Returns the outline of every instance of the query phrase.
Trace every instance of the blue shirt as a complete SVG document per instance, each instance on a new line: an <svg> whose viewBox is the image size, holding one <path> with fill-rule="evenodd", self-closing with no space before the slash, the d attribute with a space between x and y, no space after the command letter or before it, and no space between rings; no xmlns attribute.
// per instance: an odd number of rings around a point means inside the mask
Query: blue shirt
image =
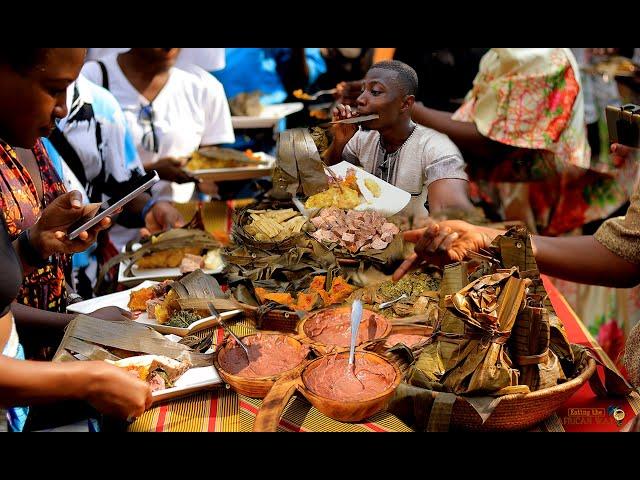
<svg viewBox="0 0 640 480"><path fill-rule="evenodd" d="M223 84L227 98L232 98L238 94L245 92L249 93L259 89L263 94L260 103L267 105L281 103L286 99L287 93L277 70L277 66L284 64L291 59L291 48L225 48L225 68L211 73ZM304 48L309 72L309 85L315 81L319 76L326 71L326 65L321 55L319 48Z"/></svg>

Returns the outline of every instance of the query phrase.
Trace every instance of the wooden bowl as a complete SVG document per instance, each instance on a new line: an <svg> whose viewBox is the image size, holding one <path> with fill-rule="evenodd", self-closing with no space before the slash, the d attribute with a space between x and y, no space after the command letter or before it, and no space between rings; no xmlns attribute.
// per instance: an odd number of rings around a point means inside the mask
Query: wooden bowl
<svg viewBox="0 0 640 480"><path fill-rule="evenodd" d="M291 369L273 375L257 377L250 377L242 376L230 373L221 366L221 359L233 348L242 348L231 344L228 337L215 351L213 360L215 368L217 369L222 379L237 392L243 395L253 398L264 398L279 378L286 374L295 372L296 376L305 364L306 356L301 362ZM257 335L266 336L276 336L283 337L291 345L299 349L306 348L302 343L290 335L274 333L260 333L242 337L241 340L248 339Z"/></svg>
<svg viewBox="0 0 640 480"><path fill-rule="evenodd" d="M356 354L357 358L365 357L370 361L391 366L394 370L395 376L393 383L382 392L371 398L363 400L337 400L324 397L310 390L305 381L306 377L315 369L320 367L327 356L320 357L311 361L299 372L292 372L281 377L264 399L254 424L254 431L276 431L282 414L292 395L297 390L319 411L326 416L341 422L359 422L385 409L402 379L402 375L398 367L380 355L371 352L359 350ZM349 352L341 352L334 355L340 357L348 357Z"/></svg>
<svg viewBox="0 0 640 480"><path fill-rule="evenodd" d="M313 312L305 316L299 323L297 328L298 336L302 342L309 344L319 355L323 355L327 353L348 350L350 346L328 344L309 336L308 326L312 324L319 315L326 315L326 312L332 312L336 315L350 315L351 306L345 306L343 307L330 307ZM363 312L375 316L376 322L382 324L382 332L370 338L363 342L358 343L355 345L364 348L373 345L381 341L388 336L392 328L391 324L384 316L365 308ZM350 332L350 325L347 327Z"/></svg>
<svg viewBox="0 0 640 480"><path fill-rule="evenodd" d="M324 397L310 390L307 384L307 378L312 371L322 365L323 357L314 360L304 368L301 374L301 382L297 388L316 409L325 415L336 420L346 422L358 422L377 413L385 408L394 393L402 378L399 368L380 355L371 352L359 351L356 355L356 363L358 357L365 357L372 362L391 366L395 372L394 382L386 389L372 398L364 400L354 401L337 400ZM335 355L339 358L345 356L348 360L349 352L342 352Z"/></svg>

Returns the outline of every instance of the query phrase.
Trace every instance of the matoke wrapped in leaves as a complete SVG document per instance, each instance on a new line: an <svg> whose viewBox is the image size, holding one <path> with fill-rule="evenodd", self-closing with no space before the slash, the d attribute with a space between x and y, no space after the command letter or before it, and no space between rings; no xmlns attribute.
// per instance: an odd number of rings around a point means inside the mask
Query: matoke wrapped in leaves
<svg viewBox="0 0 640 480"><path fill-rule="evenodd" d="M410 377L412 383L419 386L452 392L458 394L483 395L502 395L512 393L522 393L552 386L566 379L559 358L572 360L571 349L561 324L553 312L547 308L544 291L530 246L530 241L525 229L516 228L497 238L492 247L492 253L503 269L495 268L496 262L483 262L479 267L475 261L457 263L446 267L441 288L441 306L446 309L433 337L434 341L423 350ZM494 272L477 278L479 273Z"/></svg>

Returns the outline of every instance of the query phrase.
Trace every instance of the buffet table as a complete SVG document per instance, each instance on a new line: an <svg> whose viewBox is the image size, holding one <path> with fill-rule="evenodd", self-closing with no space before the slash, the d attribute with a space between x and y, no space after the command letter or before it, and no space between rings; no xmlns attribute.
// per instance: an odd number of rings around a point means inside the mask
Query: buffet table
<svg viewBox="0 0 640 480"><path fill-rule="evenodd" d="M242 396L222 386L216 389L164 403L148 411L129 426L129 431L226 431L237 432L251 431L261 401ZM640 396L637 391L624 398L614 397L603 399L596 397L587 383L552 416L537 426L535 431L620 431L640 410ZM279 425L279 431L412 431L409 427L393 415L383 412L371 417L368 422L352 424L335 421L321 414L303 398L293 397L286 408ZM601 361L610 368L615 369L613 362L597 344L563 297L548 279L543 276L543 281L557 314L563 321L570 340L574 343L592 348ZM245 335L253 332L253 328L241 320L233 328L236 334ZM622 409L625 415L621 421L614 419L613 414L616 409ZM223 329L217 329L215 336L216 344L223 340ZM597 367L602 378L602 367Z"/></svg>

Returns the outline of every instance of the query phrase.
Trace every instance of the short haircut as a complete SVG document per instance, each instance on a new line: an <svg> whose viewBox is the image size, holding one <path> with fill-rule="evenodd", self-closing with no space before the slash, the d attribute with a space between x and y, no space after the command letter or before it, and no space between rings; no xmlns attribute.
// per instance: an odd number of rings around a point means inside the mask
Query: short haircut
<svg viewBox="0 0 640 480"><path fill-rule="evenodd" d="M396 73L398 82L405 95L417 95L418 89L418 77L414 69L410 66L398 60L391 60L389 61L381 61L371 66L369 70L378 69L390 70Z"/></svg>
<svg viewBox="0 0 640 480"><path fill-rule="evenodd" d="M40 65L45 61L49 48L0 48L0 64L4 64L8 65L14 70L20 73L25 73L35 68Z"/></svg>

